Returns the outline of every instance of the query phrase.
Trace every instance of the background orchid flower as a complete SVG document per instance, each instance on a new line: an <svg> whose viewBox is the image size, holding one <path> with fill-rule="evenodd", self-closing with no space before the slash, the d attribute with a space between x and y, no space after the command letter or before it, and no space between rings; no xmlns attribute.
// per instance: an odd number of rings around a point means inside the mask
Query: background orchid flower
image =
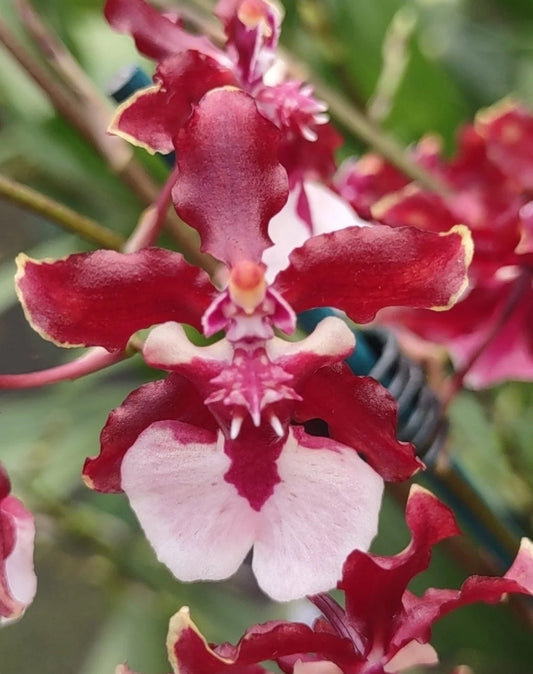
<svg viewBox="0 0 533 674"><path fill-rule="evenodd" d="M521 105L506 101L479 114L475 122L461 131L457 155L450 162L441 158L435 140L425 139L415 151L416 159L449 186L449 192L443 196L409 185L403 177L376 157L363 158L359 163L345 165L338 177L338 190L364 218L370 214L380 222L392 226L412 225L433 231L445 231L459 221L470 227L475 243L475 254L469 272L470 290L444 319L426 311L402 311L391 316L392 320L427 340L446 344L458 369L467 368L466 381L472 387L485 387L506 379L533 379L533 335L530 318L533 311L533 264L531 185L532 163L530 150L533 139L533 117Z"/></svg>
<svg viewBox="0 0 533 674"><path fill-rule="evenodd" d="M392 557L383 557L359 551L352 552L345 563L339 587L345 594L344 610L329 594L310 598L322 612L312 628L303 624L277 621L251 627L236 645L210 646L190 619L188 609L184 608L171 619L167 644L174 671L183 674L221 674L225 672L240 672L269 661L276 662L283 672L290 674L397 674L413 666L436 663L437 657L429 643L433 622L457 608L475 602L497 603L508 593L533 595L533 544L525 538L511 567L503 577L472 576L465 581L460 590L428 589L420 598L406 589L412 578L429 567L432 545L459 533L452 512L431 494L415 485L411 490L406 509L407 523L411 532L411 542L405 550Z"/></svg>
<svg viewBox="0 0 533 674"><path fill-rule="evenodd" d="M272 0L220 0L214 12L223 23L226 37L225 49L220 49L202 37L191 35L171 16L160 14L143 0L108 0L105 10L107 19L116 30L132 34L139 50L157 62L153 86L138 92L119 107L110 127L110 131L152 152L168 153L174 150L177 134L190 115L193 108L209 90L225 85L237 86L253 97L260 112L280 129L279 158L288 173L290 190L295 192L295 211L310 232L316 232L306 185L307 180L327 181L332 177L336 167L334 153L341 143L341 138L329 123L325 104L315 99L311 86L285 77L285 66L275 57L283 14L282 8ZM336 201L334 193L328 190L326 194L332 202Z"/></svg>
<svg viewBox="0 0 533 674"><path fill-rule="evenodd" d="M328 318L305 340L291 343L274 335L274 328L289 335L295 328L295 313L317 306L336 306L358 322L370 321L378 310L390 304L446 307L462 290L470 253L460 227L443 236L418 230L380 227L353 228L314 237L290 254L290 264L268 285L261 257L270 244L268 222L287 197L286 173L277 158L278 130L258 112L254 100L240 90L225 88L211 91L199 102L177 140L179 172L172 196L179 215L200 233L202 248L228 266L228 285L217 293L204 272L189 266L178 253L149 248L129 255L106 251L77 255L52 263L23 259L18 275L18 288L28 319L43 335L65 346L81 343L122 350L133 331L157 323L142 351L148 364L174 373L167 380L146 385L131 395L107 420L100 456L87 461L84 472L89 484L103 490L124 490L160 559L181 579L220 579L233 573L254 544L253 568L263 590L281 600L331 588L336 582L344 559L352 548L367 548L376 532L383 480L405 479L421 466L411 447L395 438L396 404L375 380L355 377L342 362L355 346L352 332L341 319ZM179 323L189 323L209 336L222 329L227 337L209 346L197 347L190 343ZM328 424L330 438L312 437L299 425L317 417Z"/></svg>
<svg viewBox="0 0 533 674"><path fill-rule="evenodd" d="M33 518L31 514L18 499L10 495L11 487L7 473L0 463L0 625L20 617L33 599L36 591L36 580L33 564L33 552L35 529Z"/></svg>

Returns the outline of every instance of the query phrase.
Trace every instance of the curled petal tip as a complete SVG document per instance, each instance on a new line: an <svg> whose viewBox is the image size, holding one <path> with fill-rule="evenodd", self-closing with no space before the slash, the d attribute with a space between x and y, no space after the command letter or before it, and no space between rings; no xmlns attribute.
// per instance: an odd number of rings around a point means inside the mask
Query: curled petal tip
<svg viewBox="0 0 533 674"><path fill-rule="evenodd" d="M463 262L465 271L463 280L456 292L451 295L447 304L443 306L436 306L430 307L436 311L446 311L456 304L468 287L469 283L468 274L468 269L472 261L474 252L474 245L471 231L466 225L458 224L453 227L447 232L440 233L439 235L444 237L456 234L460 236L462 240L462 246L464 253L464 257Z"/></svg>

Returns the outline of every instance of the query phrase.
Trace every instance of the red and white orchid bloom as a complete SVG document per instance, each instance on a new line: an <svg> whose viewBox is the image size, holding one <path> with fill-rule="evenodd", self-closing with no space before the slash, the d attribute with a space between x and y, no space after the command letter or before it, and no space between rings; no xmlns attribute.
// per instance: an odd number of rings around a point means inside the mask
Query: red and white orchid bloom
<svg viewBox="0 0 533 674"><path fill-rule="evenodd" d="M0 463L0 625L20 617L33 599L36 591L36 578L33 565L33 555L35 528L32 515L22 504L18 499L10 495L11 487L7 473Z"/></svg>
<svg viewBox="0 0 533 674"><path fill-rule="evenodd" d="M22 257L17 278L18 291L29 321L44 336L62 345L101 345L112 351L124 349L132 333L155 324L142 352L148 364L171 372L166 380L150 383L133 392L111 415L102 433L101 455L87 460L84 471L87 482L101 491L125 491L158 556L181 580L218 579L232 575L253 545L253 568L261 587L275 599L285 600L331 588L338 580L345 555L354 548L366 549L376 533L383 481L405 479L420 467L411 447L395 438L396 403L374 379L354 376L342 361L354 347L354 335L342 320L328 317L306 340L289 342L274 333L291 334L295 326L295 313L318 306L335 306L359 323L372 320L379 309L391 305L447 307L463 290L470 253L468 239L460 227L443 236L417 230L380 227L353 228L313 237L291 253L289 266L267 284L262 256L271 243L268 233L269 220L283 206L288 193L286 172L278 161L279 131L257 111L254 100L242 91L227 87L211 91L198 104L176 140L179 174L172 195L179 215L199 232L203 249L227 265L228 283L224 290L216 291L205 272L187 264L179 254L151 247L129 255L104 250L52 262L38 262ZM194 346L180 324L186 322L210 336L222 330L226 337L209 346ZM318 417L328 425L329 438L310 436L301 424Z"/></svg>
<svg viewBox="0 0 533 674"><path fill-rule="evenodd" d="M273 0L219 0L214 13L223 22L226 39L224 48L220 49L203 37L189 34L172 15L159 13L143 0L107 0L105 11L108 21L115 29L132 35L140 52L157 61L153 85L138 92L119 107L109 130L152 152L168 153L174 150L177 133L190 116L192 109L206 93L217 87L231 85L239 88L253 97L260 112L280 130L279 157L289 176L289 188L295 193L293 217L299 218L309 233L321 233L315 226L310 202L308 181L329 181L336 169L334 153L341 143L341 137L328 122L327 105L315 99L311 86L285 77L285 67L276 55L284 10ZM331 190L325 188L322 199L327 198L334 206L338 199ZM346 219L344 227L357 222L353 217Z"/></svg>
<svg viewBox="0 0 533 674"><path fill-rule="evenodd" d="M435 139L424 139L416 150L415 158L442 181L450 189L446 195L440 196L411 185L394 169L375 156L368 156L355 163L345 164L338 175L337 188L362 217L371 217L390 226L410 225L433 231L446 231L458 221L470 227L475 245L475 254L469 271L470 287L468 294L444 317L425 311L402 311L389 314L391 322L429 341L441 343L448 347L457 369L466 371L465 383L476 388L483 388L508 379L533 380L533 203L531 199L533 168L533 115L521 106L508 100L478 114L475 123L462 129L457 155L449 162L441 159Z"/></svg>
<svg viewBox="0 0 533 674"><path fill-rule="evenodd" d="M472 576L457 590L429 588L420 598L406 589L412 578L429 567L432 546L459 532L451 511L431 494L417 485L411 489L406 510L406 517L412 540L405 550L392 557L384 557L358 551L353 551L345 562L339 587L345 594L345 609L327 594L310 598L323 613L311 627L301 623L274 621L249 628L236 646L227 643L216 646L209 645L190 618L188 609L184 608L171 619L167 642L170 663L175 674L262 674L270 671L262 663L274 662L285 674L398 674L413 667L437 663L437 654L429 643L432 625L441 617L462 606L476 602L496 603L510 593L533 595L533 542L524 539L513 564L503 577Z"/></svg>

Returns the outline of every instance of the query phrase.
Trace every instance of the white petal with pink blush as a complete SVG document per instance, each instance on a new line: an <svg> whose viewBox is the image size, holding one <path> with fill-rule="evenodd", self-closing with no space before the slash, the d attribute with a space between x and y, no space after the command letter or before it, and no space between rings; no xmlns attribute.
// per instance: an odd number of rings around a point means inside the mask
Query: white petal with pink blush
<svg viewBox="0 0 533 674"><path fill-rule="evenodd" d="M340 577L344 560L353 549L367 550L376 534L384 481L354 451L328 438L308 436L301 427L292 427L278 462L278 469L281 481L276 487L272 496L262 508L260 526L254 548L253 569L261 588L275 600L284 601L329 590L335 586Z"/></svg>
<svg viewBox="0 0 533 674"><path fill-rule="evenodd" d="M270 283L279 271L286 268L289 263L288 257L292 250L301 246L312 236L355 226L360 227L371 224L358 217L349 204L337 194L325 186L316 182L304 181L303 187L308 200L312 224L312 233L309 227L299 216L297 212L298 190L291 190L286 204L271 220L269 226L269 235L274 245L263 252L262 260L267 267L267 279Z"/></svg>
<svg viewBox="0 0 533 674"><path fill-rule="evenodd" d="M14 537L14 543L10 552L4 560L0 560L0 625L6 624L12 620L19 618L35 596L37 583L34 570L33 559L35 528L33 517L17 498L9 496L0 501L0 516L4 521L0 523L0 535L10 527Z"/></svg>
<svg viewBox="0 0 533 674"><path fill-rule="evenodd" d="M241 564L250 548L254 546L253 570L262 589L276 600L284 601L333 588L340 576L344 559L353 548L367 549L376 533L383 486L381 478L353 451L329 439L307 436L299 426L291 430L276 465L281 479L258 512L223 478L230 466L230 460L224 452L224 437L180 422L158 422L146 429L127 452L122 464L122 485L141 524L158 557L178 579L187 581L223 579L233 574Z"/></svg>

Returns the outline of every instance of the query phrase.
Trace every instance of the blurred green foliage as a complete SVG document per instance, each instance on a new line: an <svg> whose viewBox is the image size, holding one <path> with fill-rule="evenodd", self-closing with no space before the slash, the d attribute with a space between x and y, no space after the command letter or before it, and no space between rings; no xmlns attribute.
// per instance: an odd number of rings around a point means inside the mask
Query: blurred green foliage
<svg viewBox="0 0 533 674"><path fill-rule="evenodd" d="M135 360L75 383L55 386L43 391L3 394L0 403L0 457L12 474L15 492L37 513L39 529L37 556L39 594L24 620L0 633L0 674L108 674L126 658L134 669L150 674L168 672L164 643L168 616L187 602L210 640L234 640L253 622L286 615L292 609L273 605L258 594L246 569L234 580L219 585L180 585L157 563L122 497L93 494L81 485L80 472L85 457L98 452L98 435L107 415L135 386L158 375ZM429 132L441 134L450 153L458 126L471 119L478 109L511 94L533 106L533 3L518 0L286 0L283 46L362 110L379 94L382 104L380 119L385 129L406 145ZM84 140L54 113L49 103L13 60L0 47L0 171L57 198L108 227L127 235L132 229L143 206ZM533 523L533 394L531 385L510 383L483 394L463 393L452 408L450 453L461 460L478 488L496 509L512 510L527 530ZM13 256L22 249L36 256L60 256L90 247L39 218L0 202L1 235L0 260L0 367L3 372L37 369L74 357L42 342L25 324L12 289ZM435 643L443 659L443 672L464 661L473 665L477 674L530 674L533 655L530 633L515 615L503 608L474 607L446 619L435 631ZM121 67L140 60L129 38L114 34L101 16L102 0L39 0L38 11L60 35L97 86L103 90ZM388 498L383 511L381 533L375 549L391 555L407 543L402 511ZM441 549L431 570L415 588L420 591L429 584L457 587L468 572ZM11 0L0 0L0 15L23 37ZM347 137L341 156L366 149L359 138ZM165 168L138 152L138 156L157 179ZM382 70L396 59L400 65L394 77Z"/></svg>

